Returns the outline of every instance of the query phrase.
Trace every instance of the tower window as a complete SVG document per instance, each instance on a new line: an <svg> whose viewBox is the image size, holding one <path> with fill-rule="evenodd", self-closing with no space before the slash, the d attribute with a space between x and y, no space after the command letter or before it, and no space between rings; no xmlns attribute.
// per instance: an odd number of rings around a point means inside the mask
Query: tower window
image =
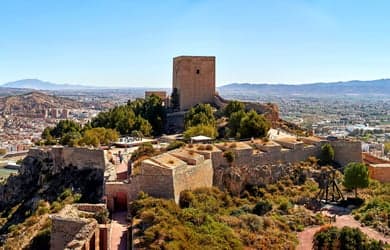
<svg viewBox="0 0 390 250"><path fill-rule="evenodd" d="M200 72L200 70L198 68L196 71L196 74L199 74Z"/></svg>

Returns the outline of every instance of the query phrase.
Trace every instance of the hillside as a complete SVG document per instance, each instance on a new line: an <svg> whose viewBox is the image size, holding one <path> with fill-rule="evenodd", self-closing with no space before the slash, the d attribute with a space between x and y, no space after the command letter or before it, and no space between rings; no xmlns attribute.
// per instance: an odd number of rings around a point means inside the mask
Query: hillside
<svg viewBox="0 0 390 250"><path fill-rule="evenodd" d="M380 80L364 81L332 82L328 83L295 84L261 84L239 83L234 83L222 86L218 88L221 95L247 95L249 96L257 94L282 96L289 95L296 95L311 96L309 95L324 96L349 95L367 96L365 95L390 95L390 79L378 79Z"/></svg>
<svg viewBox="0 0 390 250"><path fill-rule="evenodd" d="M79 108L83 105L78 102L71 99L49 95L39 92L31 92L26 94L4 97L0 98L0 112L4 112L5 114L16 113L24 113L22 112L31 113L36 113L46 109L55 108L65 108L72 109Z"/></svg>
<svg viewBox="0 0 390 250"><path fill-rule="evenodd" d="M37 79L25 79L16 81L12 82L9 82L2 85L0 87L15 88L33 89L38 90L54 90L75 89L83 89L90 88L90 87L82 85L64 84L58 84L44 81Z"/></svg>

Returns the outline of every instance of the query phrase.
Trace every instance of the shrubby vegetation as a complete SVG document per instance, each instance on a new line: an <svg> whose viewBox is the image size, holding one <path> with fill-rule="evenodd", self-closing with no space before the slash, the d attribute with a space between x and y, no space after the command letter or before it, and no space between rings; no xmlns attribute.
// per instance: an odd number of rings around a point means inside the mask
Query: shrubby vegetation
<svg viewBox="0 0 390 250"><path fill-rule="evenodd" d="M184 138L188 140L192 137L200 135L206 136L211 138L214 139L216 138L218 134L216 128L210 125L206 125L201 124L194 126L188 128L184 133Z"/></svg>
<svg viewBox="0 0 390 250"><path fill-rule="evenodd" d="M242 138L261 137L265 137L267 134L271 126L269 122L265 118L263 115L258 114L255 110L251 110L248 112L245 111L245 108L243 103L236 101L232 101L224 108L224 115L229 118L226 136L233 137L240 139Z"/></svg>
<svg viewBox="0 0 390 250"><path fill-rule="evenodd" d="M342 229L332 226L327 226L320 229L315 235L313 241L313 248L317 250L340 250L338 249L347 250L353 250L357 249L366 250L377 250L384 249L384 245L377 241L368 239L366 235L357 228L343 227Z"/></svg>
<svg viewBox="0 0 390 250"><path fill-rule="evenodd" d="M295 177L293 176L277 183L262 187L250 186L239 196L233 196L216 188L202 188L190 191L182 191L180 198L179 205L175 205L174 201L149 197L141 193L138 199L131 204L131 212L139 232L136 236L140 241L137 247L142 247L146 249L272 249L292 249L298 244L295 232L302 230L305 226L324 223L320 215L314 216L303 207L293 208L292 204L298 204L303 198L312 197L319 188L311 181L307 181L302 185L294 185Z"/></svg>
<svg viewBox="0 0 390 250"><path fill-rule="evenodd" d="M167 149L167 151L173 150L181 147L185 145L185 143L184 142L175 140L176 141L173 141L168 145L166 149Z"/></svg>
<svg viewBox="0 0 390 250"><path fill-rule="evenodd" d="M150 143L144 143L140 145L137 150L134 151L131 156L131 161L136 161L142 158L149 157L150 157L156 154L157 153L155 149L154 149L152 144Z"/></svg>
<svg viewBox="0 0 390 250"><path fill-rule="evenodd" d="M213 110L210 104L199 104L192 108L186 113L185 118L185 128L184 137L187 139L194 136L201 135L207 136L212 138L216 138L218 134L216 127L216 121L213 112Z"/></svg>
<svg viewBox="0 0 390 250"><path fill-rule="evenodd" d="M1 249L7 249L12 250L21 249L21 246L27 245L26 249L49 249L51 226L51 220L48 216L49 214L58 212L67 204L72 204L77 202L81 199L81 194L74 193L69 189L65 189L58 197L56 200L50 203L44 200L39 200L37 207L25 212L25 217L21 223L12 225L8 229L7 239ZM20 207L17 205L7 213L1 213L1 217L7 219L11 218L18 209Z"/></svg>
<svg viewBox="0 0 390 250"><path fill-rule="evenodd" d="M390 234L390 183L380 183L377 181L370 180L370 183L368 188L361 191L360 196L365 198L365 202L361 207L353 211L355 219L359 220L365 225L372 226L377 230L386 234Z"/></svg>

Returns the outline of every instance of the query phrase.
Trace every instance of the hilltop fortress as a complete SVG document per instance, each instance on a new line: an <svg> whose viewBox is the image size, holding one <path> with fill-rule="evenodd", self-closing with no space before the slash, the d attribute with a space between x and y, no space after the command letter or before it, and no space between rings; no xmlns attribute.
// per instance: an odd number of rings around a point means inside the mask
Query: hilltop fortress
<svg viewBox="0 0 390 250"><path fill-rule="evenodd" d="M305 137L298 139L285 137L276 139L272 141L252 140L254 141L187 145L182 148L164 153L146 160L142 161L139 174L131 176L126 181L108 181L105 185L108 209L114 211L117 206L122 207L130 201L136 199L140 191L156 197L179 200L180 192L187 189L216 186L223 190L227 190L234 194L238 194L243 191L246 185L263 185L276 182L282 177L290 174L293 169L293 163L307 160L311 156L319 157L321 153L321 147L326 143L330 143L335 151L335 161L341 165L345 165L350 162L362 162L361 142L355 141L340 140L330 141L314 137ZM225 156L228 151L234 155L234 160L230 163Z"/></svg>

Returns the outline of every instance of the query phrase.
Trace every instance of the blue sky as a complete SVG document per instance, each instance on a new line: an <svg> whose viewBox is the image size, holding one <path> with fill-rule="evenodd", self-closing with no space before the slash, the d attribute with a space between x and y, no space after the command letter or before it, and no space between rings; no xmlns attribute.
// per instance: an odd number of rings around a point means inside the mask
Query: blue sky
<svg viewBox="0 0 390 250"><path fill-rule="evenodd" d="M215 55L217 59L217 86L234 82L272 83L301 83L358 79L364 80L390 77L390 1L334 0L236 1L198 0L176 1L72 0L0 0L0 83L27 78L36 78L58 83L74 83L100 86L149 87L171 87L172 57L180 55Z"/></svg>

